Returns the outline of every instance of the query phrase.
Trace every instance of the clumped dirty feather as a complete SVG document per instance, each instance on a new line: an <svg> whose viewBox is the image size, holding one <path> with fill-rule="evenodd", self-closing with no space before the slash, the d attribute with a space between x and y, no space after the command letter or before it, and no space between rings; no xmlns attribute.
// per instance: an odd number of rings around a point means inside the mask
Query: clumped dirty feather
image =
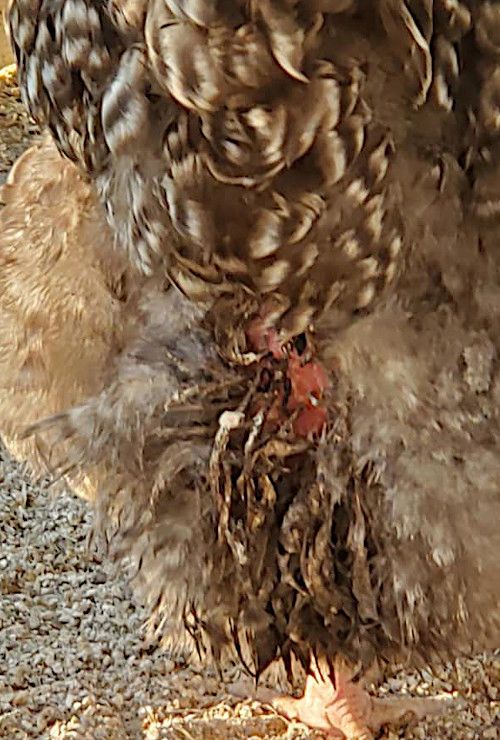
<svg viewBox="0 0 500 740"><path fill-rule="evenodd" d="M416 434L426 434L427 415L437 411L422 398L407 401L406 391L388 401L383 388L355 392L341 369L331 388L328 428L316 443L296 439L289 418L277 429L267 427L249 413L253 401L266 395L259 387L260 364L227 359L214 343L213 311L193 307L173 288L142 301L144 327L140 338L117 360L116 379L100 396L58 418L42 422L36 430L50 433L51 444L70 440L71 456L63 463L80 471L100 468L96 523L115 557L129 564L138 591L151 608L151 629L162 635L173 650L209 655L220 664L236 659L254 676L279 657L292 674L297 661L305 665L311 648L320 654L342 654L365 667L377 659L433 660L469 646L477 626L483 642L493 641L498 628L497 585L483 577L483 592L474 596L469 591L474 572L488 564L493 577L492 556L480 555L489 526L478 509L476 542L467 543L466 527L471 526L473 482L452 476L453 485L438 490L433 515L433 491L450 477L449 469L433 458L424 440L418 449ZM378 332L385 326L396 338L381 362L404 362L411 337L400 313L379 317ZM421 429L397 425L407 402L420 417ZM382 405L369 416L369 396L378 394ZM344 336L344 359L351 357L349 331ZM470 611L475 603L492 608L490 614ZM464 442L459 431L456 440L447 437L448 449ZM418 383L418 361L407 382ZM491 531L491 548L499 537ZM498 510L498 496L490 512ZM462 501L462 515L454 509ZM158 321L168 315L172 322Z"/></svg>

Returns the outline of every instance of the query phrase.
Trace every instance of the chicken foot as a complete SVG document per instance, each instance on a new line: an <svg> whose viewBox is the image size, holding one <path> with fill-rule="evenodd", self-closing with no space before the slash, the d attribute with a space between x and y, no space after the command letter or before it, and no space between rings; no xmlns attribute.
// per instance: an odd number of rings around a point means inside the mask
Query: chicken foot
<svg viewBox="0 0 500 740"><path fill-rule="evenodd" d="M438 699L407 697L376 698L369 695L360 684L352 681L352 673L342 661L336 660L332 666L325 660L320 661L312 657L303 695L298 698L281 695L274 691L263 687L257 688L254 698L263 703L272 706L278 713L290 720L296 720L315 730L323 732L327 738L344 738L348 740L373 740L375 731L388 724L403 724L407 721L441 713L450 708L450 702L444 702ZM241 687L232 692L242 696Z"/></svg>

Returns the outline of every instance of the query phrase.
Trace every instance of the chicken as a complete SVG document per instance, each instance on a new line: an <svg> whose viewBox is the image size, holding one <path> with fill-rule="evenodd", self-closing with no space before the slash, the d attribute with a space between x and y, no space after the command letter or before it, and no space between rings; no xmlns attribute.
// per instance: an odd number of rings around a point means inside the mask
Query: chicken
<svg viewBox="0 0 500 740"><path fill-rule="evenodd" d="M279 658L293 675L295 660L309 671L302 700L272 698L281 710L320 729L366 739L372 726L412 708L405 700L378 706L350 681L355 666L365 670L376 659L417 661L499 643L498 514L498 417L491 405L496 387L498 260L496 253L498 92L497 7L488 1L379 0L370 6L354 0L148 0L143 2L11 0L9 19L25 102L39 123L49 128L61 152L84 172L104 209L110 230L93 255L120 253L139 293L121 308L121 322L129 327L123 348L112 339L104 376L96 373L98 387L74 386L76 407L28 429L44 441L59 468L96 479L98 518L117 556L136 562L138 587L150 604L157 630L220 661L236 657L257 676Z"/></svg>
<svg viewBox="0 0 500 740"><path fill-rule="evenodd" d="M2 229L0 255L0 414L2 421L2 434L12 453L24 460L28 458L34 471L44 473L51 456L42 439L21 437L26 425L42 417L61 412L104 388L110 362L123 344L126 321L127 265L113 250L112 236L95 193L75 167L62 159L52 141L46 139L28 150L15 164L3 189ZM93 498L94 492L91 480L78 483L82 496Z"/></svg>
<svg viewBox="0 0 500 740"><path fill-rule="evenodd" d="M45 141L29 150L16 165L5 188L0 235L2 332L1 401L3 428L18 455L64 470L79 492L95 501L98 527L107 535L113 556L136 563L135 585L152 610L152 625L174 650L198 650L222 663L236 656L258 676L276 656L285 660L292 675L314 650L303 700L285 700L260 688L259 697L323 730L341 729L347 737L370 737L368 728L408 710L420 714L434 707L398 698L376 702L347 679L356 662L365 670L376 660L436 661L438 655L498 645L500 623L498 566L500 497L498 492L500 419L496 407L499 378L494 362L499 345L499 261L494 238L485 240L478 260L473 228L465 223L452 176L443 181L439 170L427 184L429 197L420 256L405 272L400 300L333 334L328 325L318 326L317 355L335 387L326 389L323 376L309 370L304 387L315 386L328 411L328 430L312 446L287 424L265 428L252 404L275 403L282 386L272 375L273 363L287 362L270 357L266 366L227 364L215 339L211 315L162 281L130 277L112 248L112 237L88 182ZM294 394L300 400L307 361L296 379L300 346L292 354ZM33 437L21 434L27 423L53 412L57 415L32 426ZM449 219L442 221L442 202L447 204Z"/></svg>

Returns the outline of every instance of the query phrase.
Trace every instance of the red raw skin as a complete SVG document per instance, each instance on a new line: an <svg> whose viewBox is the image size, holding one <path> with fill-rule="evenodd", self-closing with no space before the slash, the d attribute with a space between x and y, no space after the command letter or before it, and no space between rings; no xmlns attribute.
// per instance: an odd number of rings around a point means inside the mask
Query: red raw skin
<svg viewBox="0 0 500 740"><path fill-rule="evenodd" d="M319 436L327 423L327 412L323 407L319 406L317 407L306 407L299 412L293 423L293 428L295 433L298 437L307 438L313 436Z"/></svg>
<svg viewBox="0 0 500 740"><path fill-rule="evenodd" d="M250 323L247 328L246 333L249 344L252 350L256 352L270 352L275 359L282 359L286 356L283 347L274 328L267 325L266 319L260 316L256 316Z"/></svg>
<svg viewBox="0 0 500 740"><path fill-rule="evenodd" d="M327 411L319 402L329 385L329 381L326 371L320 363L312 360L303 365L297 352L294 348L288 355L288 363L287 374L291 384L291 392L287 404L288 410L298 412L293 424L295 434L299 437L308 438L320 435L327 422ZM274 359L280 360L287 357L285 349L279 340L277 332L273 327L269 327L262 316L258 316L250 322L246 332L249 345L254 351L271 353ZM282 397L281 394L270 410L267 419L269 421L277 421L281 409Z"/></svg>
<svg viewBox="0 0 500 740"><path fill-rule="evenodd" d="M302 365L299 356L293 351L288 364L288 374L292 387L292 391L288 404L290 410L300 409L294 421L294 430L298 437L307 437L320 435L327 421L327 414L325 408L319 404L324 391L328 388L329 380L325 370L321 364L312 360Z"/></svg>
<svg viewBox="0 0 500 740"><path fill-rule="evenodd" d="M311 404L311 397L319 400L329 385L329 380L325 370L321 364L311 360L305 364L301 364L300 358L294 350L291 354L288 365L288 375L292 384L292 397L289 403L291 410L301 404ZM291 406L292 398L295 405Z"/></svg>

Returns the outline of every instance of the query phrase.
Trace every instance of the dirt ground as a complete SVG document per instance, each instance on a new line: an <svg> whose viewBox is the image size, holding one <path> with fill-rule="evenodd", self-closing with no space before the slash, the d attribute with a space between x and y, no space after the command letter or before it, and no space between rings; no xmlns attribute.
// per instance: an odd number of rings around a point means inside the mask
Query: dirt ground
<svg viewBox="0 0 500 740"><path fill-rule="evenodd" d="M69 493L56 494L47 481L35 482L0 447L0 737L16 739L39 738L80 738L112 740L154 740L161 738L196 740L317 737L301 726L283 721L269 709L251 701L239 702L229 696L226 687L209 668L203 672L173 662L158 646L147 646L141 629L146 616L133 600L126 582L86 547L92 516L87 506ZM400 730L386 730L381 738L477 740L500 738L500 653L476 656L445 667L438 674L425 670L419 673L394 672L379 690L381 694L405 693L417 696L428 695L457 700L456 706L439 720L429 721ZM20 105L18 91L9 74L0 75L0 180L36 131Z"/></svg>

